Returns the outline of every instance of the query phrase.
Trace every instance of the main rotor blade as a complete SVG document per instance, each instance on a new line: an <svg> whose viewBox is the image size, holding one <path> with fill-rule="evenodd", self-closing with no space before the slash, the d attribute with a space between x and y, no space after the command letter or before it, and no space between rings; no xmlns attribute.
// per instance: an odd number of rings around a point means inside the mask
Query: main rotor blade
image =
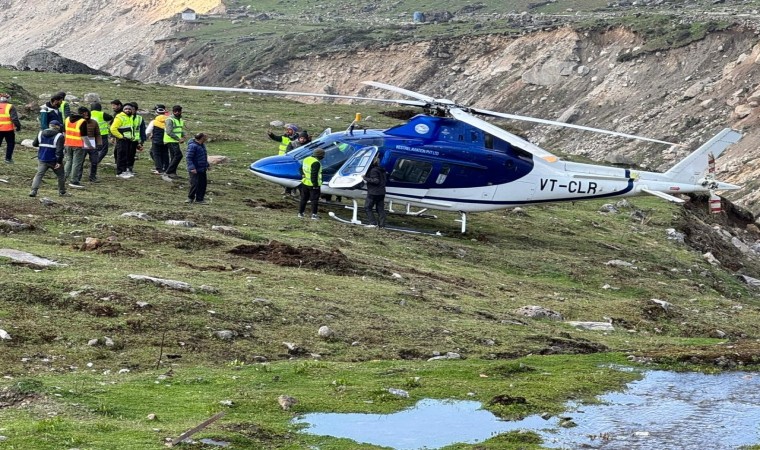
<svg viewBox="0 0 760 450"><path fill-rule="evenodd" d="M434 103L438 102L436 99L416 92L394 86L378 82L372 81L364 81L361 83L367 85L401 94L424 101L428 103Z"/></svg>
<svg viewBox="0 0 760 450"><path fill-rule="evenodd" d="M511 134L500 128L483 120L471 115L459 108L450 108L449 112L454 118L487 132L492 135L526 151L548 162L555 162L559 160L557 156L531 143Z"/></svg>
<svg viewBox="0 0 760 450"><path fill-rule="evenodd" d="M473 112L484 115L509 119L525 121L557 126L577 129L589 131L640 140L682 147L683 145L651 138L623 133L607 130L577 125L525 116L514 115L485 110L477 108L468 108Z"/></svg>
<svg viewBox="0 0 760 450"><path fill-rule="evenodd" d="M253 93L265 95L279 95L302 96L330 98L348 99L388 103L394 103L408 106L425 107L427 103L409 100L399 99L383 99L341 95L302 92L270 90L266 90L247 88L214 87L206 86L174 85L176 87L197 90L219 91L238 92Z"/></svg>

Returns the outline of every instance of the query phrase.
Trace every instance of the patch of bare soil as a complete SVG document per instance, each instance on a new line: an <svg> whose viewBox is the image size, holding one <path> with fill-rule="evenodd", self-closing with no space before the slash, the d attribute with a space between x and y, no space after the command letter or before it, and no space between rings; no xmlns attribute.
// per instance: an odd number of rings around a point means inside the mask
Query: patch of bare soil
<svg viewBox="0 0 760 450"><path fill-rule="evenodd" d="M725 267L733 271L737 271L749 265L754 265L744 256L740 250L713 228L716 224L727 230L735 229L748 230L747 226L754 223L754 217L751 212L742 209L722 198L723 213L717 214L710 214L709 209L708 196L692 196L691 200L685 204L679 225L680 230L685 234L685 243L691 247L703 253L711 252Z"/></svg>
<svg viewBox="0 0 760 450"><path fill-rule="evenodd" d="M326 251L311 247L294 247L284 243L273 240L267 244L247 245L240 245L230 250L229 253L272 263L280 266L318 269L337 274L345 275L357 273L356 266L338 249Z"/></svg>
<svg viewBox="0 0 760 450"><path fill-rule="evenodd" d="M609 351L605 345L597 343L581 338L575 338L566 333L562 333L558 336L547 338L543 336L538 336L539 339L546 339L546 347L540 350L539 354L543 355L562 354L588 354Z"/></svg>
<svg viewBox="0 0 760 450"><path fill-rule="evenodd" d="M22 392L12 387L10 388L6 388L0 391L0 409L14 406L22 403L23 402L25 403L35 398L35 394L26 393Z"/></svg>
<svg viewBox="0 0 760 450"><path fill-rule="evenodd" d="M269 209L273 209L280 210L293 208L292 203L282 200L275 201L271 201L264 199L245 199L244 202L247 205L251 207L261 207Z"/></svg>

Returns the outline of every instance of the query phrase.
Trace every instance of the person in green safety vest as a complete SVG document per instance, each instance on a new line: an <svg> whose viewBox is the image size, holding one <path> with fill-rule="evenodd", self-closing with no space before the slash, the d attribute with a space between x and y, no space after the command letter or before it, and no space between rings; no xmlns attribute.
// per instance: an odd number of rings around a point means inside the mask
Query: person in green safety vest
<svg viewBox="0 0 760 450"><path fill-rule="evenodd" d="M113 116L102 111L102 105L98 102L91 103L91 110L90 112L91 118L97 122L101 136L101 144L97 151L97 164L99 164L104 159L108 152L109 148L109 123L113 120ZM91 182L97 182L97 165L95 165L95 170L93 170L93 166L91 164L90 179Z"/></svg>
<svg viewBox="0 0 760 450"><path fill-rule="evenodd" d="M322 182L322 171L321 160L325 157L325 153L324 149L319 148L313 151L312 156L307 157L303 160L301 170L302 175L301 190L301 194L298 217L303 218L307 202L311 201L311 219L317 220L319 218L317 214Z"/></svg>
<svg viewBox="0 0 760 450"><path fill-rule="evenodd" d="M299 130L298 126L293 124L285 124L285 134L281 135L275 135L270 129L267 133L270 139L280 143L278 150L278 155L284 155L288 150L288 146L291 142L296 140L296 137Z"/></svg>
<svg viewBox="0 0 760 450"><path fill-rule="evenodd" d="M65 99L66 95L66 91L60 91L54 95L57 97L60 97L62 100L60 105L58 108L62 119L64 120L71 115L71 111L69 103Z"/></svg>
<svg viewBox="0 0 760 450"><path fill-rule="evenodd" d="M170 162L165 175L170 178L177 178L177 169L179 164L183 157L180 147L180 144L185 142L185 133L184 122L182 119L182 114L183 108L179 104L172 107L172 115L167 118L165 122L164 141L168 148L170 157Z"/></svg>

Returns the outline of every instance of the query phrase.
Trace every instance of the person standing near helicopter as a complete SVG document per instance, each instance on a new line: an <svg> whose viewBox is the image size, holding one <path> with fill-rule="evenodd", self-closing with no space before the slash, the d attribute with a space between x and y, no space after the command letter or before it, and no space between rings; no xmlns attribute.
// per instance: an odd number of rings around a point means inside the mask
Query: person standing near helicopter
<svg viewBox="0 0 760 450"><path fill-rule="evenodd" d="M302 175L302 182L300 186L301 194L298 217L303 218L307 203L311 200L311 219L318 220L319 218L317 214L322 182L322 167L321 162L325 155L324 149L319 148L313 151L312 156L306 157L303 161L301 169Z"/></svg>
<svg viewBox="0 0 760 450"><path fill-rule="evenodd" d="M369 226L377 226L384 229L386 221L386 213L384 207L384 199L386 192L387 174L384 168L380 164L380 160L379 156L375 156L366 175L362 177L366 184L367 192L365 202L365 211L368 217ZM373 210L377 212L378 217L376 222L374 215Z"/></svg>
<svg viewBox="0 0 760 450"><path fill-rule="evenodd" d="M289 144L297 139L297 134L299 130L298 126L293 124L285 124L285 134L281 135L275 135L271 130L267 133L269 138L275 141L280 143L278 150L278 155L284 155L288 151L287 148Z"/></svg>

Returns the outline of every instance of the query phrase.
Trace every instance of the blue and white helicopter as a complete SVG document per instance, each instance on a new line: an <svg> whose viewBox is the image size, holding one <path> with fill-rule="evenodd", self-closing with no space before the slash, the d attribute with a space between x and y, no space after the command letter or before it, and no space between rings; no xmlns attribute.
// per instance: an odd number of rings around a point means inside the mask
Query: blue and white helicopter
<svg viewBox="0 0 760 450"><path fill-rule="evenodd" d="M300 168L303 160L318 148L324 149L322 193L353 198L353 216L349 223L360 224L356 199L366 197L362 178L376 154L389 175L386 198L392 210L394 204L406 205L406 214L419 215L428 209L458 212L461 216L461 232L466 232L467 213L495 210L542 203L587 200L650 194L672 202L683 203L678 194L703 193L714 196L714 191L740 189L735 185L716 181L708 163L716 158L730 145L739 141L741 134L728 128L720 132L665 173L643 171L564 161L555 155L474 115L520 120L590 131L669 145L678 144L634 135L529 117L507 114L459 105L447 99L438 99L383 83L365 81L367 85L387 90L410 97L414 100L372 98L340 95L236 88L181 86L187 88L277 95L327 97L392 103L423 108L424 113L415 116L406 123L383 130L357 129L355 120L346 131L333 132L326 130L315 140L284 155L263 158L250 164L250 171L261 178L286 187L297 187L301 181Z"/></svg>

